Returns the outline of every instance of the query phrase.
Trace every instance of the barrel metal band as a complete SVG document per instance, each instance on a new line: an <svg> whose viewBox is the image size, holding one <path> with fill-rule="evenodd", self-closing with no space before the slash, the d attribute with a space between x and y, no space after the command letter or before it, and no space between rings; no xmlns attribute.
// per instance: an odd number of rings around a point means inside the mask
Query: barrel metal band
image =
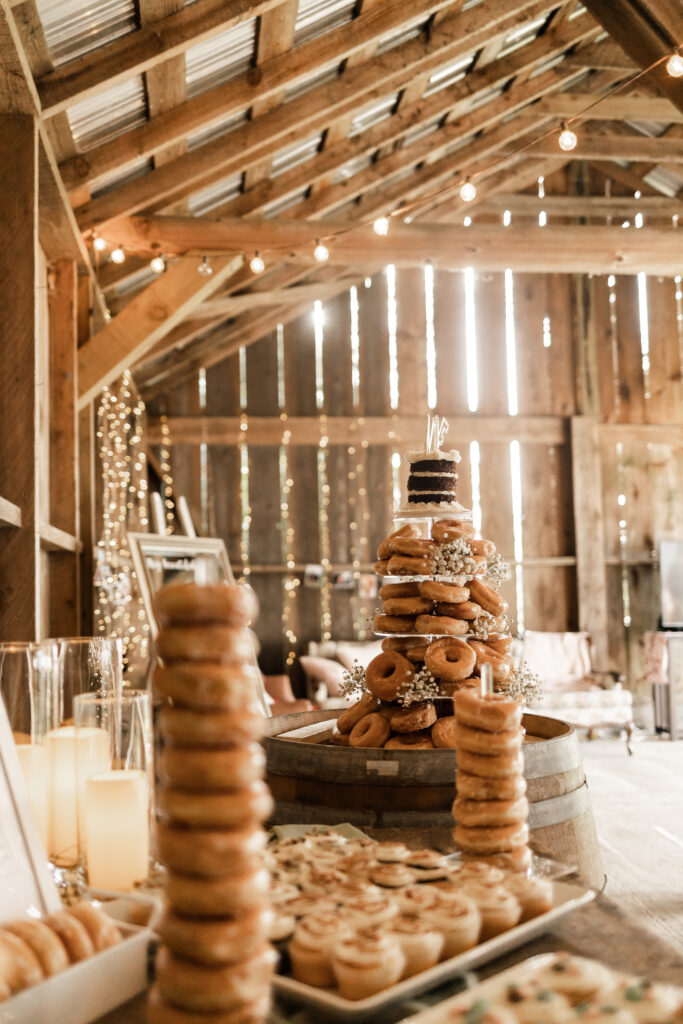
<svg viewBox="0 0 683 1024"><path fill-rule="evenodd" d="M531 803L529 809L529 828L536 829L556 825L576 817L591 809L591 801L586 781L578 789L563 795Z"/></svg>
<svg viewBox="0 0 683 1024"><path fill-rule="evenodd" d="M526 754L524 774L527 780L545 777L558 774L558 772L565 773L581 766L581 757L577 742L573 744L566 744L562 752L563 758L561 762L554 770L549 767L547 752L543 751L543 757L537 757L537 751L533 748L537 745L532 745L533 755ZM534 766L534 760L542 762Z"/></svg>

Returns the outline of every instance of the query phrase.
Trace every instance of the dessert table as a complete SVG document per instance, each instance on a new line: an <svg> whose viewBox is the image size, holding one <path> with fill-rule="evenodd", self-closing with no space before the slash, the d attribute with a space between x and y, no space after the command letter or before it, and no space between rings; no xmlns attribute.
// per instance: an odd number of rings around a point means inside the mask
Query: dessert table
<svg viewBox="0 0 683 1024"><path fill-rule="evenodd" d="M602 893L594 901L574 914L567 917L546 934L477 970L477 975L481 980L539 953L562 950L598 959L617 969L636 975L645 975L656 981L680 985L683 978L683 955L645 928L634 914L625 912L617 903ZM448 853L452 851L452 842L447 829L402 830L392 829L367 829L368 834L380 841L401 841L414 848L430 846ZM452 983L421 998L398 1005L393 1015L382 1013L381 1024L391 1024L456 992L457 984ZM281 1004L277 1002L269 1018L269 1024L323 1024L320 1015L308 1009ZM145 1024L145 999L141 996L100 1019L99 1024Z"/></svg>

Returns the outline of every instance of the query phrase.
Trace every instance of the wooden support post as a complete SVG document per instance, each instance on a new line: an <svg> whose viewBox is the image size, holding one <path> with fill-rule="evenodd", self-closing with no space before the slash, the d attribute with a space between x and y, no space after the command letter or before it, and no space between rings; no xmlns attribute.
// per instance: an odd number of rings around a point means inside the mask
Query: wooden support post
<svg viewBox="0 0 683 1024"><path fill-rule="evenodd" d="M0 534L0 641L35 639L39 632L39 551L37 475L38 412L37 405L39 394L36 319L38 134L35 119L29 114L0 114L0 178L3 182L0 209L6 243L0 247L0 379L3 383L0 404L0 495L20 510L21 527L4 527Z"/></svg>
<svg viewBox="0 0 683 1024"><path fill-rule="evenodd" d="M571 430L574 519L576 555L579 628L589 633L592 641L594 668L600 672L608 669L608 619L604 532L599 435L597 420L584 416L572 417Z"/></svg>
<svg viewBox="0 0 683 1024"><path fill-rule="evenodd" d="M91 635L94 631L94 594L93 590L94 564L93 552L96 541L95 435L94 408L91 402L78 413L78 492L80 536L82 547L80 562L80 623L78 631L80 635ZM79 348L87 342L91 329L91 284L88 278L80 278L78 284L78 309L77 332Z"/></svg>
<svg viewBox="0 0 683 1024"><path fill-rule="evenodd" d="M79 535L79 516L77 500L78 478L78 449L76 409L77 365L77 267L74 261L64 259L52 264L48 290L50 338L49 380L50 402L50 473L49 524L77 539ZM48 557L50 598L48 610L48 625L50 636L76 635L80 630L80 610L78 550L72 551L51 551Z"/></svg>

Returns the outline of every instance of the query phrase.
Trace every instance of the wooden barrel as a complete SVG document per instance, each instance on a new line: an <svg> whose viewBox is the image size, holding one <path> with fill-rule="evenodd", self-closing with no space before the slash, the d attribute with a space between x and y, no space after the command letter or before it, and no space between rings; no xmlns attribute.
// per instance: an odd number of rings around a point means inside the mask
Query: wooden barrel
<svg viewBox="0 0 683 1024"><path fill-rule="evenodd" d="M327 743L339 709L288 715L270 719L264 744L267 758L267 780L275 800L274 824L296 823L326 825L348 822L362 828L425 828L454 825L451 810L455 794L455 752L448 750L392 750L335 746ZM582 877L594 885L603 886L604 876L588 789L583 769L577 736L573 726L555 719L528 714L523 718L528 740L524 745L525 768L530 806L529 822L534 848L568 864L576 865Z"/></svg>

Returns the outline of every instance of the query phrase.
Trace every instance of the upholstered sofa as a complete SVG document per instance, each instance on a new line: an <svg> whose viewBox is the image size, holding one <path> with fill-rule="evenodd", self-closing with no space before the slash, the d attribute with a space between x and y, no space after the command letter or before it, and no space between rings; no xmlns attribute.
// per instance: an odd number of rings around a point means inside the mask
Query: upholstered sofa
<svg viewBox="0 0 683 1024"><path fill-rule="evenodd" d="M352 668L355 661L365 668L374 657L381 652L381 641L340 641L309 642L308 654L301 656L299 660L305 676L307 698L320 708L345 708L350 702L340 693L344 672Z"/></svg>

